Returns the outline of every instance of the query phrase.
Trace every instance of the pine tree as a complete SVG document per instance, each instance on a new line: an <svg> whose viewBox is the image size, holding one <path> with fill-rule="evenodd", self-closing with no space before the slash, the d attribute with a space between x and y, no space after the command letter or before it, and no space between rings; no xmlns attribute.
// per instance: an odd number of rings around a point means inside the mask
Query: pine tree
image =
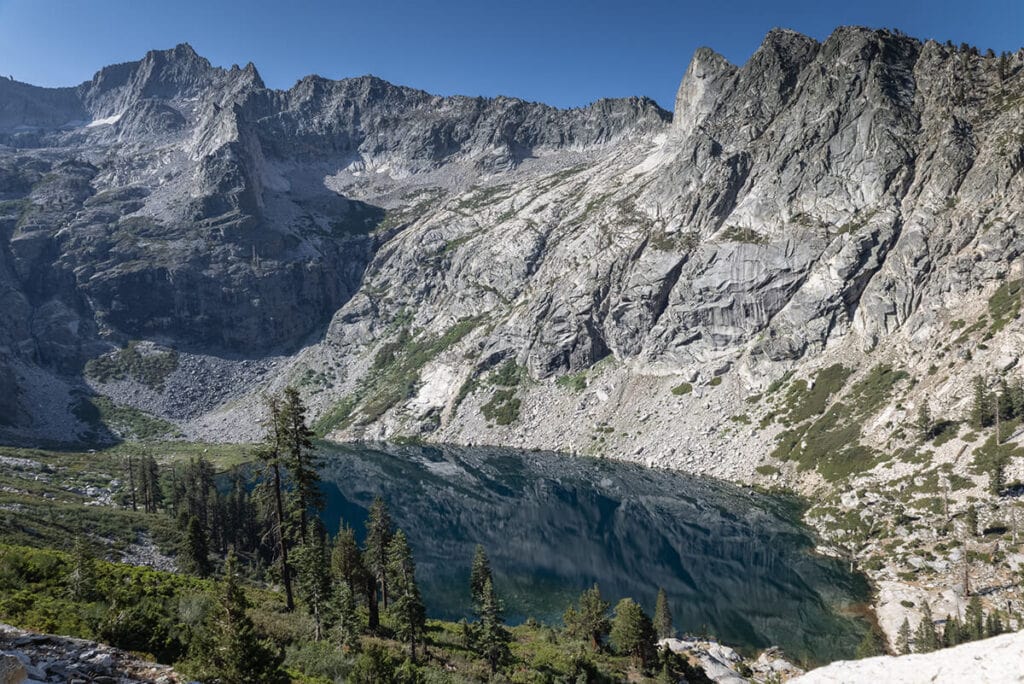
<svg viewBox="0 0 1024 684"><path fill-rule="evenodd" d="M910 639L911 631L908 619L906 617L898 630L896 642L896 649L897 655L905 655L910 653Z"/></svg>
<svg viewBox="0 0 1024 684"><path fill-rule="evenodd" d="M1012 410L1013 417L1024 417L1024 381L1020 378L1015 378L1010 386L1007 401ZM1021 293L1024 294L1024 288Z"/></svg>
<svg viewBox="0 0 1024 684"><path fill-rule="evenodd" d="M425 609L415 577L415 565L404 533L400 529L392 539L387 550L387 573L394 596L388 609L394 625L396 636L410 645L410 656L414 663L416 659L416 644L422 640L425 628Z"/></svg>
<svg viewBox="0 0 1024 684"><path fill-rule="evenodd" d="M961 627L959 620L955 617L947 614L943 631L943 637L942 642L944 648L955 646L962 642Z"/></svg>
<svg viewBox="0 0 1024 684"><path fill-rule="evenodd" d="M354 530L346 524L343 521L335 538L331 558L331 569L334 581L346 586L353 599L361 593L366 583L366 570L363 564L362 555L357 543Z"/></svg>
<svg viewBox="0 0 1024 684"><path fill-rule="evenodd" d="M284 390L280 414L281 427L288 471L293 488L293 517L297 519L299 538L304 540L309 532L309 518L311 512L319 512L323 510L324 502L323 494L320 490L320 479L318 471L319 459L316 454L313 442L314 434L307 424L306 409L297 390L289 386Z"/></svg>
<svg viewBox="0 0 1024 684"><path fill-rule="evenodd" d="M190 516L194 516L198 518L202 527L209 536L213 536L213 525L211 519L211 514L215 509L216 488L215 483L215 470L211 462L202 455L189 460L184 469L182 483L184 498L184 503Z"/></svg>
<svg viewBox="0 0 1024 684"><path fill-rule="evenodd" d="M334 624L332 628L337 643L344 651L355 651L358 647L362 625L358 615L354 591L346 583L340 583L335 588L331 601L331 611Z"/></svg>
<svg viewBox="0 0 1024 684"><path fill-rule="evenodd" d="M999 409L1000 418L1004 421L1014 418L1014 404L1012 396L1012 392L1005 378L1000 378L998 392L995 398Z"/></svg>
<svg viewBox="0 0 1024 684"><path fill-rule="evenodd" d="M615 614L611 624L610 637L617 653L630 656L634 666L646 667L653 659L655 649L654 645L655 639L654 627L650 619L638 604L630 598L624 598L615 606Z"/></svg>
<svg viewBox="0 0 1024 684"><path fill-rule="evenodd" d="M259 544L258 514L250 496L243 476L236 470L232 475L232 487L224 502L225 532L225 540L228 546L233 546L236 552L248 554L257 551Z"/></svg>
<svg viewBox="0 0 1024 684"><path fill-rule="evenodd" d="M656 601L654 622L656 629L658 638L673 638L675 634L672 617L666 593L664 588L659 588Z"/></svg>
<svg viewBox="0 0 1024 684"><path fill-rule="evenodd" d="M156 513L163 502L163 494L160 484L159 466L154 458L150 455L143 455L136 462L137 474L135 478L139 495L145 511L149 513Z"/></svg>
<svg viewBox="0 0 1024 684"><path fill-rule="evenodd" d="M489 560L482 545L477 544L474 555L471 567L470 582L471 596L474 606L478 606L482 603L484 596L484 589L486 584L493 581Z"/></svg>
<svg viewBox="0 0 1024 684"><path fill-rule="evenodd" d="M991 397L981 376L975 376L973 383L973 399L970 420L971 426L976 429L981 429L992 424L994 416L992 406Z"/></svg>
<svg viewBox="0 0 1024 684"><path fill-rule="evenodd" d="M929 653L938 649L940 645L934 624L933 616L929 604L925 602L922 609L922 617L915 634L915 640L916 652L921 653Z"/></svg>
<svg viewBox="0 0 1024 684"><path fill-rule="evenodd" d="M181 552L181 565L184 570L200 577L205 577L209 575L212 569L209 553L208 539L198 517L191 514L188 518L184 543Z"/></svg>
<svg viewBox="0 0 1024 684"><path fill-rule="evenodd" d="M509 661L511 657L511 652L509 646L511 639L511 634L504 626L502 618L502 605L497 597L490 577L486 577L480 592L478 613L479 621L474 632L474 643L477 653L489 663L492 674Z"/></svg>
<svg viewBox="0 0 1024 684"><path fill-rule="evenodd" d="M886 655L886 639L884 634L877 623L872 623L869 629L865 634L856 651L856 658L860 659L882 655Z"/></svg>
<svg viewBox="0 0 1024 684"><path fill-rule="evenodd" d="M368 598L371 610L371 629L375 628L374 614L378 599L377 592L379 588L379 598L385 610L389 607L388 578L388 550L394 535L393 524L386 505L379 495L371 505L366 523L366 538L363 559L371 578L372 595Z"/></svg>
<svg viewBox="0 0 1024 684"><path fill-rule="evenodd" d="M989 488L992 495L998 497L1006 487L1006 477L1005 473L1006 467L1006 456L1002 453L998 452L999 447L997 446L997 452L994 458L989 473Z"/></svg>
<svg viewBox="0 0 1024 684"><path fill-rule="evenodd" d="M922 401L918 408L916 426L919 436L922 441L927 441L933 436L934 428L934 424L929 405L926 401Z"/></svg>
<svg viewBox="0 0 1024 684"><path fill-rule="evenodd" d="M130 504L133 511L137 511L137 504L136 465L133 455L129 452L124 461L125 468L129 482L129 486L128 495Z"/></svg>
<svg viewBox="0 0 1024 684"><path fill-rule="evenodd" d="M308 540L294 551L293 560L296 571L296 590L314 623L314 640L319 641L322 637L324 622L330 597L330 578L326 546L325 533L319 519L314 519Z"/></svg>
<svg viewBox="0 0 1024 684"><path fill-rule="evenodd" d="M998 636L1004 632L1003 624L998 611L992 610L987 615L985 623L985 636L988 637Z"/></svg>
<svg viewBox="0 0 1024 684"><path fill-rule="evenodd" d="M68 592L71 598L77 601L90 601L97 597L98 570L92 550L83 537L75 537L72 549L72 566L66 580Z"/></svg>
<svg viewBox="0 0 1024 684"><path fill-rule="evenodd" d="M964 636L963 641L972 641L984 638L984 614L980 598L977 596L973 596L968 603L965 613L964 626L963 632Z"/></svg>
<svg viewBox="0 0 1024 684"><path fill-rule="evenodd" d="M965 523L969 535L977 537L979 521L977 508L973 504L969 504L965 516Z"/></svg>
<svg viewBox="0 0 1024 684"><path fill-rule="evenodd" d="M584 591L579 598L578 607L571 606L564 612L563 619L567 634L572 638L588 641L593 649L600 649L610 629L610 622L607 615L610 604L602 599L599 586L595 583L591 588Z"/></svg>
<svg viewBox="0 0 1024 684"><path fill-rule="evenodd" d="M270 532L274 542L280 567L281 578L284 586L287 612L294 610L294 598L292 584L292 572L289 560L289 550L290 542L285 513L284 471L285 467L283 452L284 446L284 435L281 429L282 425L280 400L273 396L266 396L265 401L269 416L266 422L267 431L263 443L257 452L258 458L264 463L266 474L261 485L261 491L270 511Z"/></svg>
<svg viewBox="0 0 1024 684"><path fill-rule="evenodd" d="M203 679L228 684L247 684L251 682L283 683L289 681L280 668L283 658L269 642L261 639L247 614L248 602L237 576L237 563L233 553L229 553L226 561L224 579L221 592L219 614L213 627L213 640L199 655L199 660L205 664Z"/></svg>

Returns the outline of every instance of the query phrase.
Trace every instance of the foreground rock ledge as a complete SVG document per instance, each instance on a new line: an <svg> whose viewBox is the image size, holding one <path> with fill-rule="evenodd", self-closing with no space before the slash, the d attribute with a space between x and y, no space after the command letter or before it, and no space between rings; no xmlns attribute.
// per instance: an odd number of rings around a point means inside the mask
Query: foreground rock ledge
<svg viewBox="0 0 1024 684"><path fill-rule="evenodd" d="M803 684L826 684L864 682L885 682L890 684L943 683L1005 684L1015 682L1024 682L1024 632L1017 632L938 651L928 654L916 654L897 657L885 656L853 661L840 661L812 671L791 681Z"/></svg>
<svg viewBox="0 0 1024 684"><path fill-rule="evenodd" d="M176 684L183 681L171 668L141 659L127 652L87 640L34 633L0 623L0 684L35 684L52 682L106 684Z"/></svg>

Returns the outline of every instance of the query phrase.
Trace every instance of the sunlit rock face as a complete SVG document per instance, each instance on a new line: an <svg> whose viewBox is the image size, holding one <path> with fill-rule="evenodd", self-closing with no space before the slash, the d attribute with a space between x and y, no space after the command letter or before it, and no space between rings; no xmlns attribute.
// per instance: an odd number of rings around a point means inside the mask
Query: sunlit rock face
<svg viewBox="0 0 1024 684"><path fill-rule="evenodd" d="M844 682L883 681L899 684L919 682L953 683L963 681L971 681L980 684L1000 684L1004 682L1020 682L1024 671L1024 631L963 644L926 654L915 654L897 657L886 656L833 663L791 681L803 684L839 684Z"/></svg>
<svg viewBox="0 0 1024 684"><path fill-rule="evenodd" d="M458 442L493 441L477 417L484 399L459 400L462 385L511 358L539 383L613 359L623 371L606 401L628 411L648 378L668 374L704 378L735 368L748 391L831 350L919 349L963 299L979 298L1008 276L1024 250L1017 222L1024 201L1020 57L990 57L885 31L843 26L822 43L789 31L773 30L745 65L733 65L707 48L698 50L681 81L673 115L644 98L602 100L572 111L506 98L439 97L369 77L332 81L311 75L284 92L266 88L254 66L217 68L186 46L149 53L141 61L106 67L78 88L51 90L0 79L0 321L0 361L24 396L12 412L19 437L75 438L71 425L35 416L69 411L62 398L83 388L83 363L130 340L144 339L220 365L228 380L212 389L195 382L196 410L184 420L158 391L90 386L174 421L191 437L246 440L256 434L259 393L305 377L320 379L303 387L317 419L355 395L358 419L331 432L337 439L418 434ZM469 320L474 327L415 369L409 390L382 408L360 393L378 351L404 334L437 340ZM570 449L587 437L578 430L563 441L538 429L508 429L499 442ZM528 409L571 425L579 406L541 394L522 399ZM244 361L259 362L264 373L243 372ZM675 457L659 446L661 463Z"/></svg>

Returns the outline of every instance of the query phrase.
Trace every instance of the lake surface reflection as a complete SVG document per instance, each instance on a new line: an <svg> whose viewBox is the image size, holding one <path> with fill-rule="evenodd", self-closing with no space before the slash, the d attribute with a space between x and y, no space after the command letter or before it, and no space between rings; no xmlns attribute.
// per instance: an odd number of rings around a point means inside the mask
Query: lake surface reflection
<svg viewBox="0 0 1024 684"><path fill-rule="evenodd" d="M564 609L584 589L597 581L607 601L632 596L652 615L658 587L667 590L677 630L713 634L726 643L752 649L778 644L790 655L821 662L852 655L867 625L852 615L852 609L867 600L868 588L864 578L849 573L844 564L812 553L813 537L799 522L796 503L711 480L616 462L496 448L324 445L322 474L327 502L324 520L333 534L342 517L362 535L367 508L378 493L387 501L396 524L408 534L429 616L454 620L472 615L468 590L469 568L475 544L483 544L490 557L497 591L505 602L508 621L515 624L530 616L552 624L559 623Z"/></svg>

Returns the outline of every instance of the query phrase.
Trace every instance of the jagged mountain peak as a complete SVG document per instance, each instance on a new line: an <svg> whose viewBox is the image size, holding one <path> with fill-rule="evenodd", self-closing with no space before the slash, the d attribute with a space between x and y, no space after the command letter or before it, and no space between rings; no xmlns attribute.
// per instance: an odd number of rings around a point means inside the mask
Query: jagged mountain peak
<svg viewBox="0 0 1024 684"><path fill-rule="evenodd" d="M91 117L122 115L112 124L36 133L1 160L10 174L8 198L38 208L10 216L12 290L25 292L33 328L12 327L11 356L64 369L91 358L109 340L147 339L195 353L263 355L313 341L335 319L317 353L349 374L318 396L323 412L344 392L361 391L362 362L409 311L412 329L437 336L462 319L488 321L461 355L447 364L419 401L427 412L442 411L446 434L458 437L460 408L446 403L453 383L472 380L497 360L513 360L542 386L552 374L581 373L608 356L631 364L637 385L651 371L694 377L738 365L749 379L768 373L757 364L803 363L833 346L870 347L904 328L929 324L917 309L935 286L963 291L992 278L987 259L956 283L931 284L940 257L979 237L979 218L953 209L957 193L981 199L1002 227L1017 196L1018 154L1013 136L1021 59L1010 59L1001 82L995 61L922 45L897 33L856 28L840 29L822 43L785 29L771 31L747 62L737 66L707 47L696 51L680 86L674 121L648 98L606 99L568 110L506 97L439 96L367 76L338 80L309 75L284 92L265 88L255 67L219 69L185 47L151 54L139 62L104 70L87 89L96 96ZM419 424L416 405L399 401L385 409L379 435ZM53 163L62 157L94 160L92 169L71 171ZM74 320L88 343L64 339ZM1003 255L1020 251L1007 237ZM30 173L25 156L42 168Z"/></svg>
<svg viewBox="0 0 1024 684"><path fill-rule="evenodd" d="M730 85L733 77L738 69L723 56L708 47L701 47L696 50L683 77L676 95L673 119L673 128L685 136L692 133L714 109L722 98L722 94Z"/></svg>

